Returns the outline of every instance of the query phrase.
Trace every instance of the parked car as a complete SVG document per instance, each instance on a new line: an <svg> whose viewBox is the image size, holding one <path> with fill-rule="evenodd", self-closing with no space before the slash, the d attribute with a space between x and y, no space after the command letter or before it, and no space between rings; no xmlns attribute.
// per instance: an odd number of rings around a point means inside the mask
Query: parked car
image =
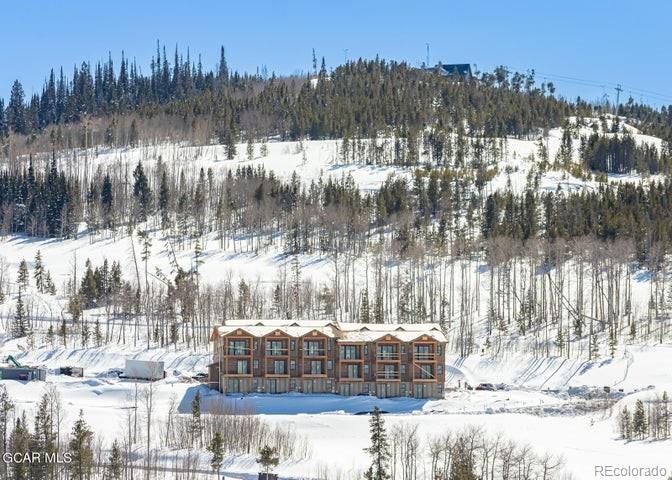
<svg viewBox="0 0 672 480"><path fill-rule="evenodd" d="M200 381L206 381L208 378L208 374L204 372L199 372L192 376L193 379Z"/></svg>
<svg viewBox="0 0 672 480"><path fill-rule="evenodd" d="M493 384L489 383L480 383L480 384L476 386L475 390L484 391L494 391L497 389L496 388Z"/></svg>

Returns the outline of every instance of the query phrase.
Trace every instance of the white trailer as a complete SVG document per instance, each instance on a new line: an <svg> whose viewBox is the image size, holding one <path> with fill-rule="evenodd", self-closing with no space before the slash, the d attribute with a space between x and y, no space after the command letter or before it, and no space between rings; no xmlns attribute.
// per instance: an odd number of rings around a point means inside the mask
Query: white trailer
<svg viewBox="0 0 672 480"><path fill-rule="evenodd" d="M124 377L132 379L138 379L154 381L162 379L165 377L164 362L160 361L137 360L131 359L126 359L124 373Z"/></svg>

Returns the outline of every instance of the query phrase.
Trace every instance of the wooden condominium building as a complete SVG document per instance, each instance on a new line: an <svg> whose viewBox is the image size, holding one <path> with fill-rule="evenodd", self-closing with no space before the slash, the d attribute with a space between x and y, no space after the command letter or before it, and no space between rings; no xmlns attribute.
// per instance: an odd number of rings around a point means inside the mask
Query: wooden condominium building
<svg viewBox="0 0 672 480"><path fill-rule="evenodd" d="M371 394L380 397L410 396L420 398L438 398L443 396L445 372L445 337L437 324L369 324L303 320L229 320L226 324L215 328L212 333L213 361L209 366L209 384L224 393L281 393L292 392L315 393L335 393L343 395Z"/></svg>

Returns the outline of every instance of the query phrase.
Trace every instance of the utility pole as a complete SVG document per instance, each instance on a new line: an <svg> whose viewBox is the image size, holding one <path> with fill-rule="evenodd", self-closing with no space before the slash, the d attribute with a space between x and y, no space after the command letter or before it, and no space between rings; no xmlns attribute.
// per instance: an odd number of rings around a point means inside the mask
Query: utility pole
<svg viewBox="0 0 672 480"><path fill-rule="evenodd" d="M618 111L620 104L620 94L623 90L621 85L622 84L618 83L615 89L617 93L616 101L615 114L618 115Z"/></svg>
<svg viewBox="0 0 672 480"><path fill-rule="evenodd" d="M344 63L347 64L348 58L348 53L349 49L345 48L347 49L344 49Z"/></svg>
<svg viewBox="0 0 672 480"><path fill-rule="evenodd" d="M430 68L430 44L428 43L426 43L426 65L425 63L426 68Z"/></svg>

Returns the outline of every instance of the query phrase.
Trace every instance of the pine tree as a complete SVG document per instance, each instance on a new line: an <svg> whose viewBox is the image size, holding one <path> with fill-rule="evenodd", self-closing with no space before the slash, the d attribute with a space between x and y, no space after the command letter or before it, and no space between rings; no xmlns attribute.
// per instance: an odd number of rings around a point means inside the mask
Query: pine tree
<svg viewBox="0 0 672 480"><path fill-rule="evenodd" d="M642 401L638 399L635 404L635 408L632 419L632 430L633 436L637 438L642 439L646 436L648 431L648 427L645 409Z"/></svg>
<svg viewBox="0 0 672 480"><path fill-rule="evenodd" d="M84 308L91 308L96 306L101 292L98 289L98 282L91 263L88 258L85 263L85 273L80 285L79 294L75 296L82 298Z"/></svg>
<svg viewBox="0 0 672 480"><path fill-rule="evenodd" d="M94 456L92 447L93 439L93 433L84 419L82 410L80 410L79 417L75 422L72 429L71 438L68 444L68 450L71 455L72 460L69 467L70 478L74 480L82 480L90 478L92 473Z"/></svg>
<svg viewBox="0 0 672 480"><path fill-rule="evenodd" d="M265 137L262 140L262 142L260 148L260 153L261 157L267 157L269 152L268 147L268 143Z"/></svg>
<svg viewBox="0 0 672 480"><path fill-rule="evenodd" d="M29 274L27 264L25 260L26 259L22 259L19 266L18 275L17 280L21 288L27 288L29 285Z"/></svg>
<svg viewBox="0 0 672 480"><path fill-rule="evenodd" d="M0 456L6 452L8 447L7 443L9 432L8 428L11 423L10 420L10 413L13 409L14 405L6 389L5 385L0 385ZM4 462L0 462L0 478L7 478L7 469L8 465Z"/></svg>
<svg viewBox="0 0 672 480"><path fill-rule="evenodd" d="M360 323L370 323L370 310L369 305L368 288L363 288L362 295L360 311Z"/></svg>
<svg viewBox="0 0 672 480"><path fill-rule="evenodd" d="M54 326L50 324L47 331L47 341L48 345L53 347L54 346L55 332L53 327Z"/></svg>
<svg viewBox="0 0 672 480"><path fill-rule="evenodd" d="M217 474L219 480L220 475L219 471L223 462L224 450L223 440L221 435L219 431L216 431L214 434L208 447L208 451L212 454L212 458L210 464L213 469Z"/></svg>
<svg viewBox="0 0 672 480"><path fill-rule="evenodd" d="M165 170L164 170L161 177L161 181L159 191L158 205L161 216L161 229L168 229L170 225L169 209L170 199L170 190L168 184L167 174Z"/></svg>
<svg viewBox="0 0 672 480"><path fill-rule="evenodd" d="M632 438L632 419L627 407L628 406L624 406L620 413L618 418L619 432L622 439L629 440Z"/></svg>
<svg viewBox="0 0 672 480"><path fill-rule="evenodd" d="M34 277L36 287L39 293L45 293L47 290L46 282L45 273L40 250L38 250L35 257L35 262L34 266L33 279Z"/></svg>
<svg viewBox="0 0 672 480"><path fill-rule="evenodd" d="M202 430L201 417L201 398L200 393L201 392L197 391L192 401L191 408L192 412L191 425L191 437L192 445L201 446L201 434Z"/></svg>
<svg viewBox="0 0 672 480"><path fill-rule="evenodd" d="M52 406L48 394L45 393L41 398L35 418L35 423L32 450L52 454L56 453L57 448L56 439L56 432L54 426L54 420L52 416ZM45 462L39 462L31 465L31 478L37 480L50 478L53 474L53 464Z"/></svg>
<svg viewBox="0 0 672 480"><path fill-rule="evenodd" d="M25 337L29 335L29 327L26 315L25 308L21 292L20 288L19 290L15 308L15 312L12 327L12 338L20 338Z"/></svg>
<svg viewBox="0 0 672 480"><path fill-rule="evenodd" d="M10 435L9 442L9 452L30 452L32 440L27 424L25 410L22 416L16 419L16 422L13 430ZM26 462L17 462L11 464L11 480L30 480L30 464Z"/></svg>
<svg viewBox="0 0 672 480"><path fill-rule="evenodd" d="M670 429L671 425L670 420L670 405L668 396L667 391L664 391L662 397L660 401L660 408L659 415L661 426L661 435L663 439L668 439L670 436Z"/></svg>
<svg viewBox="0 0 672 480"><path fill-rule="evenodd" d="M101 201L103 221L103 228L114 228L113 217L113 206L114 200L111 180L109 174L104 175L101 193Z"/></svg>
<svg viewBox="0 0 672 480"><path fill-rule="evenodd" d="M47 293L53 296L57 295L56 294L56 288L49 271L46 272L45 283L45 288Z"/></svg>
<svg viewBox="0 0 672 480"><path fill-rule="evenodd" d="M123 461L122 452L116 439L115 439L112 444L108 461L106 469L106 478L110 480L121 480L123 472Z"/></svg>
<svg viewBox="0 0 672 480"><path fill-rule="evenodd" d="M59 335L60 337L64 347L67 347L67 326L65 318L63 318L61 324L59 328Z"/></svg>
<svg viewBox="0 0 672 480"><path fill-rule="evenodd" d="M81 327L81 339L82 347L85 348L88 346L88 343L90 335L90 330L87 322L82 322Z"/></svg>
<svg viewBox="0 0 672 480"><path fill-rule="evenodd" d="M96 319L94 331L94 340L96 347L101 347L101 346L103 342L103 337L101 329L100 322L98 319Z"/></svg>
<svg viewBox="0 0 672 480"><path fill-rule="evenodd" d="M25 95L21 83L16 79L12 87L6 113L8 126L15 132L19 134L27 134L28 132L24 100Z"/></svg>
<svg viewBox="0 0 672 480"><path fill-rule="evenodd" d="M267 477L272 472L272 468L279 464L279 457L276 448L266 445L261 448L259 452L259 456L256 461L262 468Z"/></svg>
<svg viewBox="0 0 672 480"><path fill-rule="evenodd" d="M375 405L369 424L371 446L364 450L371 456L372 462L370 467L365 474L366 480L388 480L390 476L387 470L389 465L390 454L388 441L383 418L379 408Z"/></svg>
<svg viewBox="0 0 672 480"><path fill-rule="evenodd" d="M150 212L151 206L151 192L148 181L141 162L139 162L134 170L133 175L134 180L133 195L136 201L139 220L144 221L146 220Z"/></svg>

